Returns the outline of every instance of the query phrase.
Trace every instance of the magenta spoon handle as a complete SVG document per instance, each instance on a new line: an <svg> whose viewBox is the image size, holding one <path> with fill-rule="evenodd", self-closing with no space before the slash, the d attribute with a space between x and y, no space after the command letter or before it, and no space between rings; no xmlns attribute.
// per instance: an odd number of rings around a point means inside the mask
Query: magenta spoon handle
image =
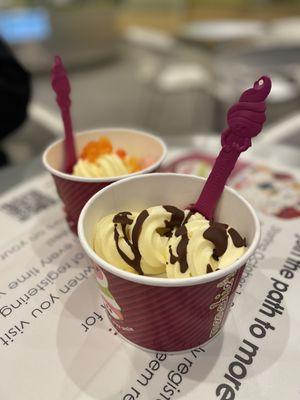
<svg viewBox="0 0 300 400"><path fill-rule="evenodd" d="M64 153L63 170L68 173L72 173L73 167L76 162L76 153L74 137L72 125L71 113L70 112L71 102L70 95L71 89L68 77L61 59L59 56L56 56L52 70L52 87L56 94L56 100L61 112L61 114L64 126L64 132L65 136L64 145Z"/></svg>
<svg viewBox="0 0 300 400"><path fill-rule="evenodd" d="M260 133L266 119L265 112L266 108L265 101L271 90L271 81L269 77L264 76L254 83L253 88L246 90L241 96L238 102L229 109L227 116L228 128L223 131L221 137L222 148L214 164L211 172L197 201L192 207L193 210L199 212L209 220L213 219L215 208L222 193L227 180L231 173L237 161L240 154L245 151L252 145L251 139Z"/></svg>

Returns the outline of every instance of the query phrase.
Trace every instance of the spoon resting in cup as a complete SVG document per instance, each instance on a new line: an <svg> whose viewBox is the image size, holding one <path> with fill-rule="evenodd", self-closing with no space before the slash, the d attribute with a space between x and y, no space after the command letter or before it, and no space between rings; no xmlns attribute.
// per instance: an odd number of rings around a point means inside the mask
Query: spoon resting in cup
<svg viewBox="0 0 300 400"><path fill-rule="evenodd" d="M226 182L232 171L237 161L240 154L248 149L252 144L251 139L260 133L266 118L265 114L266 108L265 101L271 90L271 80L268 76L263 76L253 84L253 88L247 89L241 96L238 102L231 107L227 114L227 118L228 128L223 131L221 135L221 142L222 148L213 166L212 170L196 203L189 207L190 211L198 212L204 216L207 220L213 220L214 212L219 199L224 189Z"/></svg>
<svg viewBox="0 0 300 400"><path fill-rule="evenodd" d="M54 64L52 70L52 87L56 95L56 100L61 112L61 115L63 120L65 137L64 146L63 171L68 173L72 173L73 167L77 161L76 156L75 143L72 125L72 122L70 110L71 105L70 94L71 89L69 80L63 64L61 59L59 56L55 56Z"/></svg>

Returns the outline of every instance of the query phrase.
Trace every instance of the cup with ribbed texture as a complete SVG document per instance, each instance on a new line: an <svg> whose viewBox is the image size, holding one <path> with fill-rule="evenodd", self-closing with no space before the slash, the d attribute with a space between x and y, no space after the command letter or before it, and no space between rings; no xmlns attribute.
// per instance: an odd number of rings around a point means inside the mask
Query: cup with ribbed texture
<svg viewBox="0 0 300 400"><path fill-rule="evenodd" d="M166 147L163 141L156 136L142 131L124 128L102 128L78 133L75 137L77 153L77 157L83 148L88 142L99 139L100 137L105 136L109 138L114 148L122 148L131 156L142 158L152 158L154 161L150 166L135 173L119 176L100 178L89 178L74 176L62 171L63 161L63 138L51 144L45 151L43 155L43 164L53 177L59 197L63 203L66 217L68 223L73 232L77 233L77 224L80 213L83 207L90 197L100 190L114 182L128 177L152 172L157 170L166 156Z"/></svg>
<svg viewBox="0 0 300 400"><path fill-rule="evenodd" d="M215 221L225 223L235 228L247 240L247 249L243 256L229 266L218 271L197 277L174 279L137 275L120 269L110 264L96 254L93 249L93 240L96 222L106 215L123 211L137 211L154 206L169 204L183 209L196 200L206 180L195 176L167 173L163 174L155 173L130 178L114 183L93 196L84 207L79 218L78 231L80 242L95 268L95 274L106 310L110 321L119 334L128 341L141 348L154 351L175 353L191 349L204 344L214 337L223 327L246 263L257 247L260 236L260 227L258 219L251 205L231 188L226 186L216 209Z"/></svg>

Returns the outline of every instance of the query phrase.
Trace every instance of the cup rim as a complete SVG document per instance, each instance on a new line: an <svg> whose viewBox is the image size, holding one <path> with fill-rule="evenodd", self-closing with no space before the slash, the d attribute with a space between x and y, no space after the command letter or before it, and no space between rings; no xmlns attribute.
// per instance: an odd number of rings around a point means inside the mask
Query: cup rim
<svg viewBox="0 0 300 400"><path fill-rule="evenodd" d="M187 178L191 177L206 182L206 178L199 177L185 174L169 173L153 173L151 174L141 175L124 179L117 182L99 191L90 198L81 211L78 223L78 235L81 245L88 256L98 265L110 273L126 280L140 284L164 287L181 287L207 283L218 280L234 272L244 265L254 252L259 243L261 232L260 223L254 209L247 200L227 185L224 190L230 192L240 200L246 207L249 211L253 219L255 227L255 232L253 240L250 246L242 256L229 266L218 271L203 275L185 278L162 278L149 276L137 275L120 269L109 263L96 254L87 241L84 234L84 221L89 208L96 199L108 190L111 190L114 186L124 184L128 181L134 179L147 179L148 177L163 176L168 177L175 176L179 176Z"/></svg>
<svg viewBox="0 0 300 400"><path fill-rule="evenodd" d="M104 183L113 182L125 179L129 177L137 176L141 174L145 174L151 172L159 167L166 157L167 153L167 147L164 141L159 137L153 134L140 130L132 128L124 127L126 128L118 127L104 127L102 128L98 128L81 131L75 134L76 137L80 136L97 131L98 132L109 131L109 130L113 131L122 132L120 131L133 132L145 136L149 137L157 141L161 145L162 149L162 154L156 162L145 168L139 171L133 173L110 177L106 177L92 178L75 176L58 170L54 168L48 163L47 158L49 152L58 144L64 141L64 137L56 140L47 146L43 153L42 157L42 161L45 167L51 174L63 179L71 181L79 182L92 183Z"/></svg>

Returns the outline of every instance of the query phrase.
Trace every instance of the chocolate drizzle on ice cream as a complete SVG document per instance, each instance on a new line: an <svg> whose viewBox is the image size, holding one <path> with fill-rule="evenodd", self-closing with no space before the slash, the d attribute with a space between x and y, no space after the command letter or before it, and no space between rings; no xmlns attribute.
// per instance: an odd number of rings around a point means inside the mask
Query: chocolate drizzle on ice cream
<svg viewBox="0 0 300 400"><path fill-rule="evenodd" d="M239 233L233 228L230 228L228 231L229 235L230 235L233 242L234 246L238 248L247 246L246 245L246 239L241 237Z"/></svg>
<svg viewBox="0 0 300 400"><path fill-rule="evenodd" d="M213 272L213 269L210 264L207 264L206 271L206 273L210 273Z"/></svg>
<svg viewBox="0 0 300 400"><path fill-rule="evenodd" d="M115 215L113 219L114 225L114 238L117 249L120 255L126 263L137 271L140 275L144 275L141 266L141 256L138 245L138 241L142 226L145 220L149 215L147 210L143 210L138 216L133 229L131 241L127 234L126 229L127 225L131 225L133 221L127 215L133 215L129 212L122 212ZM134 256L133 260L120 248L119 241L120 236L117 227L119 222L121 225L124 239L131 249Z"/></svg>
<svg viewBox="0 0 300 400"><path fill-rule="evenodd" d="M217 261L218 261L221 256L226 252L228 244L228 236L227 231L228 225L211 221L210 224L209 228L203 233L203 237L214 244L215 248L214 248L212 257Z"/></svg>
<svg viewBox="0 0 300 400"><path fill-rule="evenodd" d="M168 278L176 278L201 275L213 272L223 268L235 261L245 252L246 242L237 231L225 224L206 220L201 214L190 211L185 211L170 205L150 207L140 212L120 212L114 215L108 215L98 222L94 242L94 247L97 253L113 265L118 266L122 269L142 275L158 275L166 273Z"/></svg>
<svg viewBox="0 0 300 400"><path fill-rule="evenodd" d="M114 216L113 221L115 225L115 231L116 231L117 224L119 223L121 226L123 234L124 239L129 246L131 245L129 240L127 236L126 230L126 226L132 224L133 220L129 218L129 214L130 216L133 215L129 212L120 212ZM118 238L118 231L117 233L115 232L115 241L117 236ZM118 249L117 242L116 244L116 245Z"/></svg>
<svg viewBox="0 0 300 400"><path fill-rule="evenodd" d="M170 263L174 265L177 261L179 264L181 273L185 273L188 269L187 254L187 249L189 240L188 237L188 233L186 228L184 225L180 227L175 231L175 237L181 236L181 237L176 249L177 255L176 257L172 252L172 249L170 245L169 247L170 259Z"/></svg>
<svg viewBox="0 0 300 400"><path fill-rule="evenodd" d="M173 236L172 235L172 230L176 227L180 227L185 217L184 211L177 208L178 207L168 205L164 205L163 207L167 212L171 214L171 218L168 222L168 220L163 221L165 222L164 232L162 236L169 237Z"/></svg>
<svg viewBox="0 0 300 400"><path fill-rule="evenodd" d="M171 220L166 222L166 227L170 228L171 234L168 233L168 237L172 237L172 230L177 227L175 234L176 237L182 236L177 246L176 253L177 251L177 256L173 255L171 246L169 246L170 262L172 264L179 263L181 273L185 273L188 269L187 254L188 241L189 243L188 233L185 225L193 214L192 210L185 216L185 212L173 206L163 206L163 208L171 214Z"/></svg>

